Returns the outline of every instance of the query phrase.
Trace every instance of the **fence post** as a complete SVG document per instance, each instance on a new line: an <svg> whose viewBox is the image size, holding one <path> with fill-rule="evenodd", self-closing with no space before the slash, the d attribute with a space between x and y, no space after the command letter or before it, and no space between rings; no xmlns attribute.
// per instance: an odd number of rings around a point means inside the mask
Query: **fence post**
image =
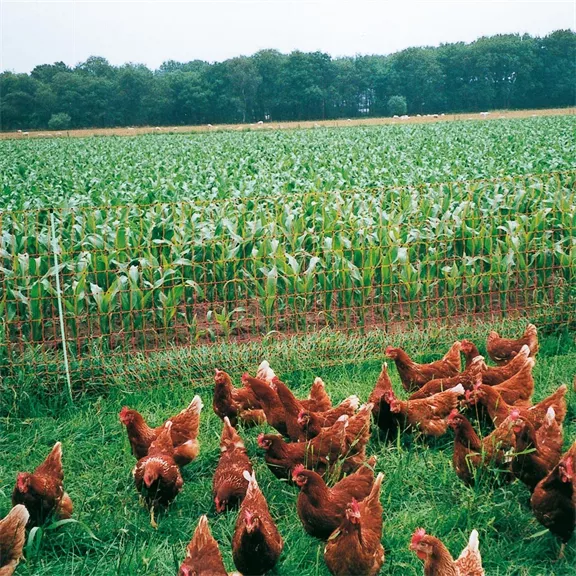
<svg viewBox="0 0 576 576"><path fill-rule="evenodd" d="M54 256L55 276L59 318L63 353L66 374L68 394L70 402L73 402L70 372L68 358L63 311L61 289L60 285L58 256L59 248L56 235L56 228L55 223L54 210L50 210L52 238L52 248Z"/></svg>

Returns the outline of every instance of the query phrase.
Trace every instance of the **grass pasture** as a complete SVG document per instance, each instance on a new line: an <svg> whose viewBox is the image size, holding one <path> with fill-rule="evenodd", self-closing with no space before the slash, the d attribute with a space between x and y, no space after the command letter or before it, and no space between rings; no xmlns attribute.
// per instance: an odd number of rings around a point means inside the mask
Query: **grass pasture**
<svg viewBox="0 0 576 576"><path fill-rule="evenodd" d="M175 573L199 516L207 512L213 532L219 542L228 569L233 570L230 546L236 514L232 512L216 516L211 499L211 477L218 458L221 422L211 410L211 377L193 383L197 359L192 348L187 356L174 356L173 363L183 371L177 379L149 371L149 380L121 378L99 395L93 393L78 399L75 407L52 406L40 396L27 409L29 417L6 410L2 423L3 458L0 464L0 516L9 510L9 498L17 472L38 465L55 441L62 440L66 473L65 485L75 503L74 517L80 522L37 534L17 572L18 576L143 574L161 576ZM384 512L383 544L388 555L381 574L403 576L421 575L421 562L407 549L412 531L420 525L441 538L456 556L461 551L472 528L478 528L487 575L569 576L576 561L574 540L567 547L565 559L557 562L558 543L535 521L527 505L528 491L519 483L495 488L480 480L475 489L462 486L452 468L452 432L433 442L407 433L389 443L380 442L374 433L368 451L378 455L377 470L385 473L382 497ZM201 455L184 471L185 487L167 514L160 517L158 531L151 528L147 511L140 506L131 475L134 464L125 433L118 420L118 412L125 403L140 410L153 423L179 411L198 392L205 402L200 433ZM276 479L268 470L255 441L260 428L242 432L260 482L286 543L276 575L327 575L323 559L323 544L304 533L295 510L296 489ZM339 401L354 391L365 401L378 375L381 362L344 353L331 367L312 369L314 359L303 349L298 360L271 348L267 350L280 375L302 396L317 374L324 378L333 401ZM576 372L576 343L571 335L545 337L535 370L535 401L544 397L562 383L571 384ZM445 344L423 338L402 341L421 360L429 360L441 354ZM576 436L576 395L569 385L569 410L565 426L565 446ZM238 378L247 365L231 352L221 349L220 365ZM401 391L395 367L390 368L396 390ZM37 383L32 379L20 391L24 396ZM486 330L471 336L482 343ZM472 334L461 330L457 337Z"/></svg>

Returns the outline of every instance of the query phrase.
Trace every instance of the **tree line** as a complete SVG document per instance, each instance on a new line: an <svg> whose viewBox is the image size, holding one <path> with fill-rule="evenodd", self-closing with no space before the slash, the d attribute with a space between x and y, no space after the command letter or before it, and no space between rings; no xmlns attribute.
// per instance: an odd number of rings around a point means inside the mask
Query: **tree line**
<svg viewBox="0 0 576 576"><path fill-rule="evenodd" d="M184 63L169 60L153 71L141 64L110 65L106 59L94 56L72 68L61 62L36 66L30 74L0 73L0 129L54 129L154 125L158 126L267 121L288 121L383 116L403 111L410 114L473 112L494 109L519 109L575 106L576 102L576 32L561 29L544 37L517 34L483 37L471 43L451 43L435 47L409 48L387 56L374 55L336 58L321 52L283 54L275 50L262 50L249 57L243 56L215 63L196 60Z"/></svg>

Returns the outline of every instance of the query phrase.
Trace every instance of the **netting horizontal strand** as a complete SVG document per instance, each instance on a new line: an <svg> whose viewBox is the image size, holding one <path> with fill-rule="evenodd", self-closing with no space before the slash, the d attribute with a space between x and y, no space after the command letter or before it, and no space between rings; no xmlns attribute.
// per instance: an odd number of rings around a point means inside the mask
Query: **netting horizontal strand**
<svg viewBox="0 0 576 576"><path fill-rule="evenodd" d="M67 207L54 210L59 252L56 268L50 234L50 211L0 212L0 302L3 323L0 344L0 371L13 376L33 362L39 375L49 375L56 365L54 358L62 350L55 277L60 279L67 347L74 382L88 381L104 370L111 357L129 360L139 353L146 357L178 347L253 341L269 335L289 336L308 335L327 330L359 333L377 329L393 332L408 328L496 320L503 317L529 317L550 325L574 321L576 301L576 171L489 180L432 184L363 191L293 194L281 199L268 197L101 207Z"/></svg>

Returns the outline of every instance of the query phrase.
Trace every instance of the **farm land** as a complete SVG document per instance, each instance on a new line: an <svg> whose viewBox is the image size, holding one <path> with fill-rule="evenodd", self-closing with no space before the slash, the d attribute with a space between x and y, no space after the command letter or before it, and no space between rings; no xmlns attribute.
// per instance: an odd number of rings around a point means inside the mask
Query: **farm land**
<svg viewBox="0 0 576 576"><path fill-rule="evenodd" d="M315 376L322 377L335 404L354 392L365 402L377 379L387 344L402 346L420 362L438 359L455 339L471 338L482 352L492 326L509 336L520 334L529 319L540 327L541 346L534 371L536 402L568 383L565 449L576 439L576 347L574 336L576 274L575 117L571 115L377 126L324 127L307 130L217 131L206 133L140 135L134 138L13 139L0 141L0 197L2 339L0 343L0 425L3 457L0 466L0 516L6 515L16 473L36 466L56 441L62 441L67 490L75 502L74 523L49 525L31 534L17 575L90 574L175 574L200 515L206 512L228 569L233 569L230 547L236 513L216 514L210 496L211 478L218 458L221 423L210 407L214 367L228 371L236 381L265 358L300 398L305 396ZM495 487L480 479L474 488L464 487L452 469L453 433L434 440L406 432L384 443L374 434L366 451L379 457L375 470L385 472L382 496L386 558L381 574L421 575L422 563L408 548L411 533L420 526L442 539L456 557L475 527L487 575L571 575L576 558L573 538L560 561L557 541L537 523L527 504L529 493L521 482ZM131 471L135 463L117 414L124 404L137 409L154 425L182 409L197 392L203 398L199 457L184 470L184 489L154 530L134 488ZM286 544L275 574L329 574L323 560L323 544L304 533L295 510L296 488L273 478L255 441L263 429L241 430L260 484ZM74 405L66 397L55 276L60 273L66 339L73 379ZM404 395L394 365L389 366L397 394ZM53 230L57 238L58 267L54 262ZM485 434L491 430L482 420L476 424Z"/></svg>

